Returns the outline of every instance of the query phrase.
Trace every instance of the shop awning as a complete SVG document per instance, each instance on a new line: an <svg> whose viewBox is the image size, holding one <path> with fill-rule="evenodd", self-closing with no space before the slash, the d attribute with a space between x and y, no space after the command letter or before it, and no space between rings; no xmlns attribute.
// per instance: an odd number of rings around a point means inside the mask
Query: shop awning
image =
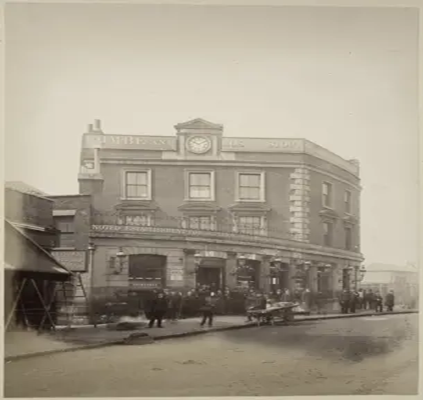
<svg viewBox="0 0 423 400"><path fill-rule="evenodd" d="M9 271L35 273L55 275L62 280L73 273L55 259L55 258L39 245L19 228L15 226L10 222L5 219L5 257L4 268Z"/></svg>

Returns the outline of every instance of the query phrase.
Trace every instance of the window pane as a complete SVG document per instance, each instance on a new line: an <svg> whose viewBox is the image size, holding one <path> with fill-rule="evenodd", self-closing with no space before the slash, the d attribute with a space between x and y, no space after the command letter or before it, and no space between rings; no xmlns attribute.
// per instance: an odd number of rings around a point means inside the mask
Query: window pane
<svg viewBox="0 0 423 400"><path fill-rule="evenodd" d="M141 173L137 173L136 175L137 179L136 178L136 183L140 185L146 185L147 183L147 173L143 173L145 172Z"/></svg>
<svg viewBox="0 0 423 400"><path fill-rule="evenodd" d="M210 188L206 187L191 187L190 190L190 197L193 198L203 198L205 199L210 198Z"/></svg>
<svg viewBox="0 0 423 400"><path fill-rule="evenodd" d="M252 200L256 199L256 200L260 199L260 190L259 188L245 187L241 187L240 190L240 199L248 199Z"/></svg>
<svg viewBox="0 0 423 400"><path fill-rule="evenodd" d="M240 174L240 186L255 187L260 187L260 175L258 174Z"/></svg>
<svg viewBox="0 0 423 400"><path fill-rule="evenodd" d="M209 186L211 178L209 173L191 173L190 176L190 184L194 186Z"/></svg>

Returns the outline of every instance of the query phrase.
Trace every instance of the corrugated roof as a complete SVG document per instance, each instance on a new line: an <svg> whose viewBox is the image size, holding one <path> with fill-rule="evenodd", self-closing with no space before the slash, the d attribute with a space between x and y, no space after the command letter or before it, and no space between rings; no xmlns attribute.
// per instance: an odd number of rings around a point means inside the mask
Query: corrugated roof
<svg viewBox="0 0 423 400"><path fill-rule="evenodd" d="M47 273L66 275L74 274L73 273L27 235L20 229L5 219L5 262L4 264L6 268L21 271Z"/></svg>
<svg viewBox="0 0 423 400"><path fill-rule="evenodd" d="M44 198L49 199L48 194L41 191L21 181L7 181L9 182L5 182L5 188L21 192L22 193L29 194L35 196Z"/></svg>

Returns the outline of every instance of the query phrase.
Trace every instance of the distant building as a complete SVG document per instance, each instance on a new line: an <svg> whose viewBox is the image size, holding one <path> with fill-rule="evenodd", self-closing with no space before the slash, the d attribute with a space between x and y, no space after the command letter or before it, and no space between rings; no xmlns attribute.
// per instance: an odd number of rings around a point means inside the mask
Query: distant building
<svg viewBox="0 0 423 400"><path fill-rule="evenodd" d="M363 260L360 250L360 182L358 161L345 159L305 139L223 137L223 126L200 119L175 125L176 135L169 136L105 135L98 120L83 134L79 178L80 195L90 195L91 207L84 208L90 227L90 240L93 250L93 287L126 290L148 290L159 288L190 289L202 283L215 289L253 287L265 290L284 288L294 289L308 287L314 292L321 291L331 294L356 284L358 271ZM77 205L68 204L61 211L55 206L55 220L69 231L61 238L63 246L72 236L75 241L73 248L81 251L88 246L86 230L80 242L77 238Z"/></svg>
<svg viewBox="0 0 423 400"><path fill-rule="evenodd" d="M367 266L367 270L363 280L360 285L363 289L378 291L384 296L388 293L389 290L394 290L396 298L396 304L413 307L417 307L418 303L419 283L419 275L417 267L410 265L400 266L389 264L375 263Z"/></svg>

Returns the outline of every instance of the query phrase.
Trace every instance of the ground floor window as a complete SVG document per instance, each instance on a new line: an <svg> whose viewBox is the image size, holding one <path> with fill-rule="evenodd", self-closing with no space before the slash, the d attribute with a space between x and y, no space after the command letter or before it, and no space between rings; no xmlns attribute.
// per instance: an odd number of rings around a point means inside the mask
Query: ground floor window
<svg viewBox="0 0 423 400"><path fill-rule="evenodd" d="M129 266L128 277L130 281L139 281L137 286L144 287L164 287L166 283L166 257L161 255L139 254L129 256Z"/></svg>
<svg viewBox="0 0 423 400"><path fill-rule="evenodd" d="M259 287L260 262L255 260L246 260L243 265L238 266L237 273L237 286L245 288L258 289Z"/></svg>
<svg viewBox="0 0 423 400"><path fill-rule="evenodd" d="M317 291L321 293L328 293L331 289L331 272L324 268L318 268L317 273Z"/></svg>

